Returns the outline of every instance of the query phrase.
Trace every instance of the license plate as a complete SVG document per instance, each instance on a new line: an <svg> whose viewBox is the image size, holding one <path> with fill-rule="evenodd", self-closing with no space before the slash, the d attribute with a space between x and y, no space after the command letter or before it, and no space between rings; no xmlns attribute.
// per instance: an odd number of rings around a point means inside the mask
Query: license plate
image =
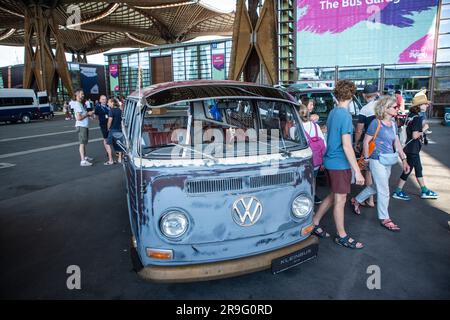
<svg viewBox="0 0 450 320"><path fill-rule="evenodd" d="M302 249L291 253L282 257L272 260L271 267L272 274L276 274L298 265L312 259L316 257L318 252L318 244L313 244Z"/></svg>

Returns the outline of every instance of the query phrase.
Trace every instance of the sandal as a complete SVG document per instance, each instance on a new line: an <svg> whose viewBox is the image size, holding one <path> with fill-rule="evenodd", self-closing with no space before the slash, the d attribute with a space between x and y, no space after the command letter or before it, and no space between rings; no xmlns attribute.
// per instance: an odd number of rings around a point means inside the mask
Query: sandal
<svg viewBox="0 0 450 320"><path fill-rule="evenodd" d="M339 235L336 235L334 239L335 243L344 247L354 249L360 249L364 248L364 245L362 243L358 242L350 237L348 235L344 237L340 237ZM358 245L358 244L360 244L359 248Z"/></svg>
<svg viewBox="0 0 450 320"><path fill-rule="evenodd" d="M315 225L314 229L313 229L312 233L321 238L326 238L330 237L330 234L325 231L320 225ZM318 230L320 229L321 231Z"/></svg>
<svg viewBox="0 0 450 320"><path fill-rule="evenodd" d="M360 203L361 206L366 207L375 208L375 200L373 206L371 203L370 204L368 200L363 201L365 202Z"/></svg>
<svg viewBox="0 0 450 320"><path fill-rule="evenodd" d="M113 162L106 161L105 163L104 161L104 165L106 166L115 164L114 160Z"/></svg>
<svg viewBox="0 0 450 320"><path fill-rule="evenodd" d="M357 201L356 198L352 198L351 201L352 208L353 212L357 215L361 215L360 207L362 204Z"/></svg>
<svg viewBox="0 0 450 320"><path fill-rule="evenodd" d="M391 231L400 231L400 228L394 223L393 223L391 219L384 219L386 220L381 220L381 225L387 229Z"/></svg>

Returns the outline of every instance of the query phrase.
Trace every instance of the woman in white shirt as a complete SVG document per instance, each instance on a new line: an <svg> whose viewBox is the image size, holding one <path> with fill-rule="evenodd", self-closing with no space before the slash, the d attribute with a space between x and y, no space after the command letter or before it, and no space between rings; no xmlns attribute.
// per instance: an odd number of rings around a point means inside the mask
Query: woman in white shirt
<svg viewBox="0 0 450 320"><path fill-rule="evenodd" d="M308 109L305 105L301 104L299 109L299 113L302 121L303 128L305 132L308 136L310 138L318 137L323 140L323 142L326 149L326 141L322 131L321 130L318 124L312 121L311 122L310 113ZM314 177L316 178L320 169L320 165L314 167ZM319 204L322 202L320 198L318 198L316 194L315 197L315 204ZM324 150L323 153L325 152Z"/></svg>

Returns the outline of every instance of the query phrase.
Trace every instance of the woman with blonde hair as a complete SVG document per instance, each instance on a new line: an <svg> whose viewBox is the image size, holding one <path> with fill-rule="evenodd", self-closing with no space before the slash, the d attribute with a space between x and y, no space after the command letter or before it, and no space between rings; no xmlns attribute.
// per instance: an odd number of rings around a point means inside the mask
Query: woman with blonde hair
<svg viewBox="0 0 450 320"><path fill-rule="evenodd" d="M406 160L406 156L402 148L398 135L398 129L394 119L397 114L399 107L395 98L390 96L383 96L378 101L375 107L375 114L376 118L370 124L367 130L363 143L363 152L365 161L368 162L374 183L363 190L354 198L351 201L353 207L353 211L357 214L361 214L360 209L361 204L372 195L377 194L377 213L382 226L391 231L399 231L400 229L390 218L388 210L390 194L389 191L389 180L391 172L391 166L398 162L398 157L401 158L404 173L410 172L410 168ZM370 155L369 143L375 143L375 148Z"/></svg>
<svg viewBox="0 0 450 320"><path fill-rule="evenodd" d="M310 112L307 106L301 104L299 110L300 117L302 121L303 128L309 144L313 152L314 178L317 178L318 173L323 163L323 157L326 151L326 142L323 134L318 124L311 120ZM319 204L323 201L315 194L314 200L315 204Z"/></svg>

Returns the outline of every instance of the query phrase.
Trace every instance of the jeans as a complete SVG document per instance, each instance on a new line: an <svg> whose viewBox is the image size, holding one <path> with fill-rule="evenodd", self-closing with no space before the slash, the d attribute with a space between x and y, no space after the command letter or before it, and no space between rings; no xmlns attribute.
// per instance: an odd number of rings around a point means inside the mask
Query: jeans
<svg viewBox="0 0 450 320"><path fill-rule="evenodd" d="M389 219L389 215L388 210L390 195L389 188L389 180L391 173L391 166L385 166L380 163L379 160L371 159L369 161L369 165L373 180L374 184L368 186L359 193L355 198L359 203L363 202L371 196L377 194L377 210L379 220Z"/></svg>

